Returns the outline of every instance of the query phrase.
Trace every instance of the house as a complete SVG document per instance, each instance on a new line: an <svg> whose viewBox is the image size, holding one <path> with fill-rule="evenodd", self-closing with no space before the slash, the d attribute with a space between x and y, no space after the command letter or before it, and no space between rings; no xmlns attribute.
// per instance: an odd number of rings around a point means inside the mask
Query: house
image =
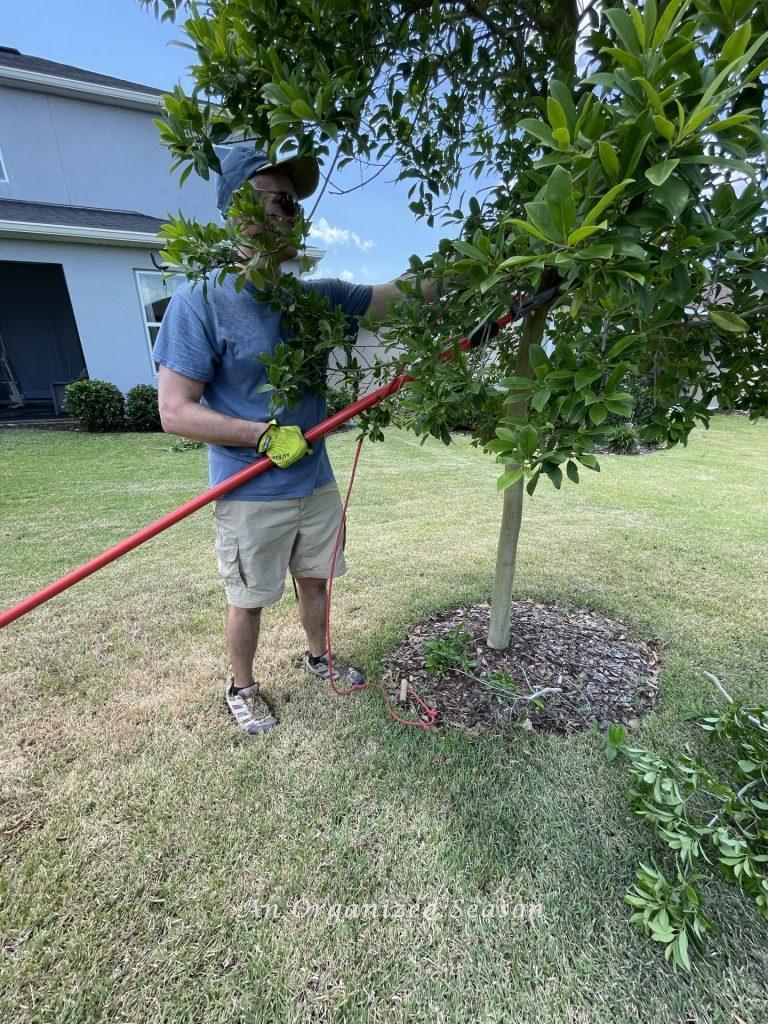
<svg viewBox="0 0 768 1024"><path fill-rule="evenodd" d="M87 376L113 382L124 392L138 383L157 384L157 368L151 352L164 310L182 275L165 280L159 266L159 229L169 214L183 214L203 222L218 221L214 174L208 182L192 173L180 189L178 173L170 174L171 159L152 120L160 115L160 90L0 47L0 420L39 418L60 414L64 384ZM314 270L324 251L306 247Z"/></svg>

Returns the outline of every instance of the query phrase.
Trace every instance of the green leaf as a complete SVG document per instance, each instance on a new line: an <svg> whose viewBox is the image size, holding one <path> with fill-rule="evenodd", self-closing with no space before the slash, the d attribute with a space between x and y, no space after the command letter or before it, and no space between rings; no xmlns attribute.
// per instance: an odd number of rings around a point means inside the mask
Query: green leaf
<svg viewBox="0 0 768 1024"><path fill-rule="evenodd" d="M552 482L556 489L560 489L562 483L563 475L562 471L559 466L546 462L544 462L542 468Z"/></svg>
<svg viewBox="0 0 768 1024"><path fill-rule="evenodd" d="M619 163L616 151L612 145L604 140L599 140L598 147L599 157L604 170L610 179L615 181L619 176Z"/></svg>
<svg viewBox="0 0 768 1024"><path fill-rule="evenodd" d="M510 485L517 481L521 477L523 472L521 467L516 468L506 472L497 479L497 491L503 490Z"/></svg>
<svg viewBox="0 0 768 1024"><path fill-rule="evenodd" d="M679 933L677 941L677 947L680 960L683 966L690 971L691 967L688 951L688 941L687 934L684 928Z"/></svg>
<svg viewBox="0 0 768 1024"><path fill-rule="evenodd" d="M526 456L531 457L535 452L538 446L538 434L534 427L529 424L520 430L518 437L518 441L520 449Z"/></svg>
<svg viewBox="0 0 768 1024"><path fill-rule="evenodd" d="M571 138L569 130L565 127L554 129L553 134L554 138L563 149L567 148L571 142Z"/></svg>
<svg viewBox="0 0 768 1024"><path fill-rule="evenodd" d="M607 398L603 402L610 413L624 417L630 417L632 414L633 407L631 402L629 403L614 401Z"/></svg>
<svg viewBox="0 0 768 1024"><path fill-rule="evenodd" d="M555 78L550 81L549 86L549 92L559 103L565 114L567 121L567 126L570 130L575 127L577 120L577 110L572 97L570 90L566 84L560 80Z"/></svg>
<svg viewBox="0 0 768 1024"><path fill-rule="evenodd" d="M654 198L670 213L671 217L676 219L686 207L690 193L689 188L683 180L673 174L659 187L654 192Z"/></svg>
<svg viewBox="0 0 768 1024"><path fill-rule="evenodd" d="M748 20L731 34L726 40L721 51L721 58L728 63L743 55L745 51L752 34L752 23Z"/></svg>
<svg viewBox="0 0 768 1024"><path fill-rule="evenodd" d="M608 221L603 221L599 224L583 226L579 227L568 236L567 241L567 245L571 246L577 244L593 234L599 231L608 229Z"/></svg>
<svg viewBox="0 0 768 1024"><path fill-rule="evenodd" d="M599 472L600 468L597 458L592 453L583 453L580 455L575 456L581 464L593 470Z"/></svg>
<svg viewBox="0 0 768 1024"><path fill-rule="evenodd" d="M589 417L597 426L606 419L608 412L607 407L601 402L599 402L589 407Z"/></svg>
<svg viewBox="0 0 768 1024"><path fill-rule="evenodd" d="M541 345L533 342L529 347L528 352L528 356L531 367L535 370L541 367L549 367L549 360L545 351Z"/></svg>
<svg viewBox="0 0 768 1024"><path fill-rule="evenodd" d="M558 149L557 144L555 139L549 126L543 122L533 118L525 118L518 122L516 126L536 138L547 146L553 149Z"/></svg>
<svg viewBox="0 0 768 1024"><path fill-rule="evenodd" d="M680 135L681 140L694 132L718 109L718 104L714 103L707 106L695 112L681 130Z"/></svg>
<svg viewBox="0 0 768 1024"><path fill-rule="evenodd" d="M640 50L644 50L646 43L646 33L644 21L638 9L634 5L630 4L628 9L638 41Z"/></svg>
<svg viewBox="0 0 768 1024"><path fill-rule="evenodd" d="M746 321L736 314L728 311L709 309L709 315L713 322L723 329L733 333L745 333L749 330L749 326Z"/></svg>
<svg viewBox="0 0 768 1024"><path fill-rule="evenodd" d="M609 22L622 43L627 50L636 55L639 53L638 36L629 15L626 11L619 8L609 9L604 11L605 17ZM644 40L641 43L643 46Z"/></svg>
<svg viewBox="0 0 768 1024"><path fill-rule="evenodd" d="M500 273L496 273L483 280L479 287L481 294L485 294L488 290L501 281L505 279L506 275Z"/></svg>
<svg viewBox="0 0 768 1024"><path fill-rule="evenodd" d="M659 186L663 184L678 165L679 159L665 159L652 166L645 171L645 175L652 184Z"/></svg>
<svg viewBox="0 0 768 1024"><path fill-rule="evenodd" d="M642 75L644 69L642 64L638 57L627 51L620 48L603 47L599 52L608 54L622 67L633 76Z"/></svg>
<svg viewBox="0 0 768 1024"><path fill-rule="evenodd" d="M532 391L534 388L534 382L528 378L520 376L513 376L502 379L501 384L510 391Z"/></svg>
<svg viewBox="0 0 768 1024"><path fill-rule="evenodd" d="M675 134L675 127L673 122L669 121L665 116L656 114L652 119L655 129L668 141L672 141Z"/></svg>
<svg viewBox="0 0 768 1024"><path fill-rule="evenodd" d="M684 14L685 9L688 5L689 0L669 0L659 19L653 36L652 43L653 49L659 49L662 43L676 24L678 18Z"/></svg>
<svg viewBox="0 0 768 1024"><path fill-rule="evenodd" d="M551 93L546 100L547 116L553 131L564 127L567 131L568 124L564 109L560 103Z"/></svg>
<svg viewBox="0 0 768 1024"><path fill-rule="evenodd" d="M540 475L540 471L536 471L526 485L526 490L529 495L532 496L536 488Z"/></svg>
<svg viewBox="0 0 768 1024"><path fill-rule="evenodd" d="M634 179L627 178L610 189L587 214L582 221L583 228L596 222L602 213L613 201L616 197L630 185L634 183Z"/></svg>
<svg viewBox="0 0 768 1024"><path fill-rule="evenodd" d="M534 264L538 263L543 266L543 261L546 254L540 255L516 255L505 260L497 266L497 270L500 270L515 266L520 266L528 264Z"/></svg>
<svg viewBox="0 0 768 1024"><path fill-rule="evenodd" d="M299 118L306 120L314 120L316 116L315 113L306 101L299 99L291 103L291 111Z"/></svg>
<svg viewBox="0 0 768 1024"><path fill-rule="evenodd" d="M546 389L542 389L535 394L532 400L531 404L537 411L541 412L548 402L552 394L550 390Z"/></svg>
<svg viewBox="0 0 768 1024"><path fill-rule="evenodd" d="M651 106L656 114L663 117L664 113L664 106L659 95L648 80L642 76L636 76L633 80L638 82L641 86Z"/></svg>
<svg viewBox="0 0 768 1024"><path fill-rule="evenodd" d="M756 108L752 108L748 111L743 111L726 118L717 121L708 126L708 133L717 134L732 127L755 121L755 116Z"/></svg>
<svg viewBox="0 0 768 1024"><path fill-rule="evenodd" d="M622 148L622 173L625 178L632 174L644 153L647 143L651 136L651 132L640 133L636 128L629 133L627 141L629 143L633 138L635 143L631 150L628 145Z"/></svg>
<svg viewBox="0 0 768 1024"><path fill-rule="evenodd" d="M460 240L454 240L452 244L454 248L463 255L482 263L488 263L488 255L476 246L466 241Z"/></svg>
<svg viewBox="0 0 768 1024"><path fill-rule="evenodd" d="M637 335L629 334L614 343L607 352L605 358L610 362L624 351L638 341Z"/></svg>
<svg viewBox="0 0 768 1024"><path fill-rule="evenodd" d="M560 231L551 214L548 206L546 202L541 200L535 200L524 204L525 209L529 219L547 238L548 241L560 243L564 240L564 236Z"/></svg>
<svg viewBox="0 0 768 1024"><path fill-rule="evenodd" d="M517 218L507 218L504 223L507 225L513 225L541 240L547 241L552 239L547 239L544 233L537 227L531 223Z"/></svg>
<svg viewBox="0 0 768 1024"><path fill-rule="evenodd" d="M651 41L653 34L656 24L657 18L657 9L655 0L645 0L643 15L643 19L645 35L645 40Z"/></svg>
<svg viewBox="0 0 768 1024"><path fill-rule="evenodd" d="M585 249L574 252L573 256L577 259L587 261L595 259L603 260L612 258L613 254L613 243L607 242L586 247Z"/></svg>
<svg viewBox="0 0 768 1024"><path fill-rule="evenodd" d="M694 111L694 115L707 105L715 98L715 104L719 106L718 98L721 102L723 97L716 97L717 90L735 70L745 67L768 38L768 31L759 36L747 52L729 63L721 70L709 84L700 99ZM742 83L742 87L748 82L751 76L747 76Z"/></svg>
<svg viewBox="0 0 768 1024"><path fill-rule="evenodd" d="M768 67L768 58L766 58L753 68L744 79L742 85L746 85L757 79Z"/></svg>
<svg viewBox="0 0 768 1024"><path fill-rule="evenodd" d="M548 181L545 193L546 203L552 219L562 236L567 237L573 226L575 219L575 205L573 191L573 181L570 173L563 166L556 166L553 171Z"/></svg>
<svg viewBox="0 0 768 1024"><path fill-rule="evenodd" d="M648 255L646 251L643 247L636 243L624 238L617 238L614 243L616 255L630 256L636 259L642 260L646 260Z"/></svg>
<svg viewBox="0 0 768 1024"><path fill-rule="evenodd" d="M574 378L574 384L575 390L580 391L594 381L601 377L602 373L600 368L585 367L577 372Z"/></svg>
<svg viewBox="0 0 768 1024"><path fill-rule="evenodd" d="M579 484L579 475L578 468L573 460L569 460L566 466L566 472L569 479L572 483Z"/></svg>
<svg viewBox="0 0 768 1024"><path fill-rule="evenodd" d="M572 387L574 376L573 369L561 369L547 374L547 385L553 389L561 389L563 386Z"/></svg>

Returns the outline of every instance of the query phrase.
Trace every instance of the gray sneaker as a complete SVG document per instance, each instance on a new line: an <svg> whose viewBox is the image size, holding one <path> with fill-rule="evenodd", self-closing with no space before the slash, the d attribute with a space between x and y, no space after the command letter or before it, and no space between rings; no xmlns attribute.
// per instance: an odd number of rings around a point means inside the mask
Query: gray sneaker
<svg viewBox="0 0 768 1024"><path fill-rule="evenodd" d="M354 667L348 666L334 657L333 664L334 681L347 686L354 686L363 684L365 680L361 671ZM304 667L307 672L328 681L330 677L327 652L321 655L319 659L313 662L309 651L305 651L304 658Z"/></svg>
<svg viewBox="0 0 768 1024"><path fill-rule="evenodd" d="M246 688L241 689L235 692L233 679L229 680L225 696L225 701L239 728L252 735L264 733L269 731L278 725L278 720L266 700L259 692L261 686L258 682Z"/></svg>

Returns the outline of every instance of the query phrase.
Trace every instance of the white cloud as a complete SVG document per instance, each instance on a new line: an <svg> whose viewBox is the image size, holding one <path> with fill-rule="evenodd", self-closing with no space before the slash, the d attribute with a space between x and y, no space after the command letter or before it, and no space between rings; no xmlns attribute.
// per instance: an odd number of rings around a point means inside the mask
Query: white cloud
<svg viewBox="0 0 768 1024"><path fill-rule="evenodd" d="M352 271L345 269L339 273L338 277L343 280L349 282L353 282L355 275Z"/></svg>
<svg viewBox="0 0 768 1024"><path fill-rule="evenodd" d="M321 218L313 222L309 234L309 238L315 238L327 245L354 244L361 252L368 252L376 243L371 240L362 240L356 232L331 226L325 218Z"/></svg>
<svg viewBox="0 0 768 1024"><path fill-rule="evenodd" d="M354 243L361 251L366 252L377 244L372 240L361 240L359 236L354 232L350 233Z"/></svg>

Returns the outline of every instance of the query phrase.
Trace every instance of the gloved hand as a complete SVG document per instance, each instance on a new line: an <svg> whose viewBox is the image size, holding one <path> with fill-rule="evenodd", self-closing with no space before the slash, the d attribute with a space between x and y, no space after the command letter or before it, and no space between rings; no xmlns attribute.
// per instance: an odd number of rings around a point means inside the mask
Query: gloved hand
<svg viewBox="0 0 768 1024"><path fill-rule="evenodd" d="M285 468L293 464L306 454L311 454L312 451L298 426L290 425L280 427L275 419L271 419L268 426L259 439L257 446L258 453L265 455L277 466Z"/></svg>

